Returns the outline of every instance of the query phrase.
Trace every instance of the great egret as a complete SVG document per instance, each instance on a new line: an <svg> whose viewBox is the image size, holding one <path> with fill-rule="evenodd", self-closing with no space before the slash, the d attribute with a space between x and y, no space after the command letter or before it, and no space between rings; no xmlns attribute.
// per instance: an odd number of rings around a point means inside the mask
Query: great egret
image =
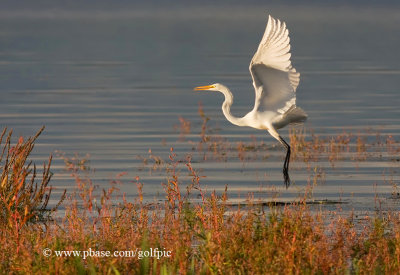
<svg viewBox="0 0 400 275"><path fill-rule="evenodd" d="M256 52L251 60L249 68L252 78L255 91L255 101L254 108L247 114L243 117L235 117L230 113L230 108L233 103L233 96L230 90L224 85L217 83L211 85L196 87L195 90L202 91L206 90L211 91L219 91L225 96L225 100L222 105L222 110L227 120L236 125L241 126L247 126L259 129L266 130L284 146L287 151L284 163L283 170L284 182L287 188L290 184L290 178L288 173L290 157L290 146L279 134L277 130L289 124L304 122L307 118L307 114L300 108L296 106L296 89L299 83L300 75L291 64L290 57L290 41L286 24L278 19L269 16L265 32L263 36Z"/></svg>

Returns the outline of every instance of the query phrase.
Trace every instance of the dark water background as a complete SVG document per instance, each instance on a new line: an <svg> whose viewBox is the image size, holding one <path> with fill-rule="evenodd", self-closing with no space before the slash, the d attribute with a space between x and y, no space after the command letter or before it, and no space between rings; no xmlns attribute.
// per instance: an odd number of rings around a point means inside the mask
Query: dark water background
<svg viewBox="0 0 400 275"><path fill-rule="evenodd" d="M370 156L364 161L337 161L334 166L325 158L309 167L300 161L292 163L291 176L295 184L286 191L283 186L281 169L285 152L273 138L260 131L233 126L226 121L221 112L222 94L194 93L192 87L219 82L231 87L236 99L231 111L240 117L252 109L254 94L247 66L264 32L268 13L286 22L290 32L293 64L302 75L296 102L310 115L306 126L308 135L311 131L323 138L346 132L362 135L368 142L374 142L378 133L383 137L390 135L398 142L400 138L399 86L400 82L400 19L398 6L373 6L359 5L335 7L295 6L262 6L181 7L151 9L146 7L108 10L72 9L0 10L0 127L13 128L15 137L32 135L44 124L46 129L37 142L33 157L37 163L43 162L57 149L69 156L90 154L90 167L96 171L91 176L101 191L120 172L127 172L119 187L131 200L137 194L136 187L131 181L138 175L144 184L145 197L148 201L163 199L161 182L165 182L165 171L150 171L150 165L144 165L143 158L149 158L148 149L167 160L171 146L180 159L191 153L194 167L202 175L201 184L207 190L221 192L227 183L232 201L244 200L251 191L258 198L267 202L278 191L280 200L289 201L300 196L316 169L324 170L325 182L314 189L314 199L343 200L347 208L361 211L375 209L377 194L389 207L397 207L398 200L392 199L393 185L399 182L399 162L387 154ZM262 155L265 148L267 157L240 161L234 152L224 161L192 151L200 140L201 120L197 110L199 101L203 104L213 135L222 136L234 149L239 141L250 143L253 139L266 144L256 153ZM60 158L55 158L53 165L55 197L66 187L71 192L75 185ZM185 141L180 140L179 116L191 122L191 133L185 136ZM182 178L188 174L183 169ZM287 138L286 129L281 132Z"/></svg>

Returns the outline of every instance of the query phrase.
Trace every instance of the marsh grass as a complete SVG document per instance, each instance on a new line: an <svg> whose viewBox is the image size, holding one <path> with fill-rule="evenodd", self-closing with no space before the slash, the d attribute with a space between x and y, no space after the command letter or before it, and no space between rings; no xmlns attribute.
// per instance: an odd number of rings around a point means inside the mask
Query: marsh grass
<svg viewBox="0 0 400 275"><path fill-rule="evenodd" d="M358 162L366 161L369 158L376 158L377 155L381 159L384 157L392 157L392 161L397 161L396 156L398 156L400 152L400 144L390 134L382 137L379 133L375 135L375 139L372 139L374 135L368 135L367 132L363 134L359 133L355 134L347 132L344 132L335 136L321 137L315 134L311 130L311 134L307 134L305 128L301 127L302 128L291 128L289 132L290 141L292 148L292 159L304 161L306 163L320 161L327 158L333 167L336 162L346 160ZM366 140L368 136L370 140Z"/></svg>
<svg viewBox="0 0 400 275"><path fill-rule="evenodd" d="M7 134L3 152L7 152L1 173L8 174L7 189L2 189L2 198L8 198L13 207L3 206L0 224L0 273L9 274L98 274L359 274L398 274L400 270L400 216L398 212L386 212L364 217L361 224L352 213L346 215L339 208L335 211L311 209L309 202L313 186L324 180L324 171L314 167L309 182L309 188L305 195L292 203L262 205L249 195L245 206L230 204L228 187L220 194L203 190L201 186L201 176L192 163L192 156L178 156L171 147L168 158L162 159L150 152L142 164L165 174L165 179L162 183L165 199L161 201L147 202L143 199L143 183L138 176L132 180L132 187L137 189L137 197L129 202L119 188L122 173L100 192L94 192L97 187L91 178L93 174L87 158L82 158L77 155L70 158L61 154L76 186L75 191L64 200L65 214L56 220L47 219L40 223L30 221L30 214L45 209L50 195L47 188L50 178L50 162L44 166L42 185L42 195L18 199L22 187L31 190L30 184L19 186L19 178L29 174L29 165L24 165L40 131L35 137L25 141L21 139L12 148ZM365 139L345 133L336 137L322 139L315 135L307 136L301 132L291 132L291 139L295 153L293 157L295 161L316 162L326 154L334 162L343 158L353 158L360 151L362 155L372 149ZM128 251L139 250L148 251L152 248L171 251L171 257L94 257L70 256L56 257L55 251ZM254 159L252 152L265 145L254 140L249 143L240 143L236 148L244 160ZM398 153L398 142L388 136L386 140L381 137L377 148L388 153L395 158ZM206 130L201 139L203 152L210 152L208 134ZM52 249L53 254L47 258L42 252L46 248ZM18 230L12 224L16 217L21 217ZM200 199L194 201L190 199L193 195ZM29 207L27 217L25 205Z"/></svg>
<svg viewBox="0 0 400 275"><path fill-rule="evenodd" d="M43 127L32 137L25 140L21 136L15 145L11 146L12 131L7 132L5 128L0 136L0 146L1 150L0 159L1 168L0 187L0 221L6 222L10 228L18 228L29 222L35 222L47 218L50 214L50 212L55 210L64 198L65 192L58 204L52 209L48 211L47 207L52 190L49 184L52 175L50 171L52 156L49 157L48 162L43 164L43 171L40 180L38 178L36 165L31 162L28 158L34 147L34 142L44 129Z"/></svg>
<svg viewBox="0 0 400 275"><path fill-rule="evenodd" d="M363 132L354 133L346 131L330 136L322 136L315 133L314 131L301 126L289 127L288 136L291 147L291 161L297 162L301 162L307 165L309 169L314 169L317 163L323 161L328 161L333 169L340 162L347 161L352 162L356 167L361 162L371 159L388 159L395 162L400 161L400 145L391 134L383 135L368 128ZM200 102L198 110L200 123L200 127L193 127L197 124L179 117L180 126L174 126L175 130L179 131L179 142L185 142L191 145L194 152L199 155L199 161L221 161L226 162L230 159L238 159L244 163L249 161L264 160L268 159L274 150L281 150L280 144L274 139L272 143L268 144L263 140L259 141L253 136L246 140L232 142L221 136L218 126L205 113ZM192 138L187 137L192 132Z"/></svg>
<svg viewBox="0 0 400 275"><path fill-rule="evenodd" d="M44 129L44 127L32 137L24 140L21 136L15 145L11 146L12 131L7 131L6 127L0 136L0 146L1 150L0 159L1 174L0 181L0 215L1 239L2 255L1 268L7 270L9 264L6 257L13 257L13 253L20 253L25 247L23 234L27 228L34 227L39 223L46 223L54 212L62 202L65 197L65 192L61 197L58 204L51 209L47 208L48 203L51 195L52 189L49 185L51 177L50 166L52 157L50 156L47 164L43 163L43 171L40 179L38 178L36 165L31 162L28 158L34 147L34 142Z"/></svg>

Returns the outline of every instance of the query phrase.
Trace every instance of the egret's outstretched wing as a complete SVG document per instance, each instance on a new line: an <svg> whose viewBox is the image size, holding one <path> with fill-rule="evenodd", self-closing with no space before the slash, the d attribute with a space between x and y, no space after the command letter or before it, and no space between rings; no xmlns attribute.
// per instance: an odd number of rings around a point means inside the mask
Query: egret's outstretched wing
<svg viewBox="0 0 400 275"><path fill-rule="evenodd" d="M265 32L258 48L250 63L249 69L253 80L253 84L256 92L255 108L260 111L275 111L283 114L292 107L295 106L296 100L295 92L300 79L300 74L292 67L290 59L290 41L285 23L280 22L279 20L269 17Z"/></svg>

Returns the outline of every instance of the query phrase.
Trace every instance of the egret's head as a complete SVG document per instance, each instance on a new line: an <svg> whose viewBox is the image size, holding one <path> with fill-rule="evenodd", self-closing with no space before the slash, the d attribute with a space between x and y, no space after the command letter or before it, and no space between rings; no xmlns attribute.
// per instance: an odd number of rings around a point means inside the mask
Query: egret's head
<svg viewBox="0 0 400 275"><path fill-rule="evenodd" d="M194 90L197 91L220 91L220 85L222 84L217 83L213 84L204 86L195 87Z"/></svg>

